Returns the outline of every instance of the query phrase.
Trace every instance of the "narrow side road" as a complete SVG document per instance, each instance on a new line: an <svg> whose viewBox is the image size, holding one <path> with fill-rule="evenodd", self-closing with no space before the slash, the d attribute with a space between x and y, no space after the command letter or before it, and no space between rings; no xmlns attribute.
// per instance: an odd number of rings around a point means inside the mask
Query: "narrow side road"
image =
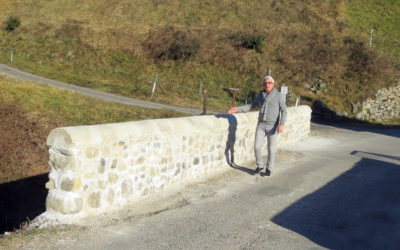
<svg viewBox="0 0 400 250"><path fill-rule="evenodd" d="M62 82L49 79L22 71L0 63L0 72L4 73L23 80L40 83L46 83L50 85L58 88L65 89L83 94L88 96L107 101L130 105L159 110L164 109L187 114L200 115L204 112L202 110L180 107L162 104L125 97L109 93L107 93L73 85ZM215 112L208 112L209 114L213 114Z"/></svg>

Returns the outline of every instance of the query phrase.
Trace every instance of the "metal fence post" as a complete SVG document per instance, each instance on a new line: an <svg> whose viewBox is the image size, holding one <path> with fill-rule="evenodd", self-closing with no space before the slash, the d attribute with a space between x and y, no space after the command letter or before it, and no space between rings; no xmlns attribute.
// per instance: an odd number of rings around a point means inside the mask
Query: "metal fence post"
<svg viewBox="0 0 400 250"><path fill-rule="evenodd" d="M370 40L370 46L368 47L372 47L373 35L373 29L371 29Z"/></svg>
<svg viewBox="0 0 400 250"><path fill-rule="evenodd" d="M152 90L151 99L153 98L154 93L157 82L157 74L156 74L153 86Z"/></svg>

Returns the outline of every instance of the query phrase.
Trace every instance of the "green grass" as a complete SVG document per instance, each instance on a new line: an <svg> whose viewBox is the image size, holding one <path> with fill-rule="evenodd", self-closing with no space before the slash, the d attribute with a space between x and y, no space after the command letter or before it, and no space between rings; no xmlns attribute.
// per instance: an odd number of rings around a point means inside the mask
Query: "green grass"
<svg viewBox="0 0 400 250"><path fill-rule="evenodd" d="M389 56L399 58L400 56L400 4L398 0L388 0L384 1L372 0L353 0L346 2L346 13L352 25L365 40L365 42L369 44L370 32L373 28L373 37L372 46L384 51Z"/></svg>
<svg viewBox="0 0 400 250"><path fill-rule="evenodd" d="M159 118L176 117L185 116L184 114L163 110L155 110L125 105L102 101L69 91L57 89L43 84L36 84L17 80L0 74L0 100L3 103L18 105L24 112L39 114L50 120L58 121L65 126L96 124L128 121Z"/></svg>
<svg viewBox="0 0 400 250"><path fill-rule="evenodd" d="M222 112L228 110L231 104L231 93L225 90L231 87L241 88L238 94L239 104L243 103L247 96L261 89L260 81L270 68L278 83L286 84L294 96L305 94L304 86L315 78L321 78L328 84L329 93L310 96L314 99L323 101L336 111L350 111L351 103L373 96L375 90L390 85L394 79L400 77L397 68L399 64L399 24L400 8L395 1L298 1L255 1L245 2L236 0L210 1L191 0L187 1L75 1L28 1L23 4L10 4L11 0L6 0L0 15L0 21L5 22L11 15L21 19L21 26L12 32L0 31L0 62L10 64L10 50L14 51L13 66L40 75L78 85L140 99L149 99L156 74L163 91L157 88L154 101L181 106L201 108L202 104L198 99L199 85L202 81L209 94L208 109ZM187 39L180 41L183 48L193 42L201 44L194 56L189 59L159 59L160 52L169 51L175 40L174 31L186 35ZM262 47L256 49L246 48L245 43L253 38L263 39ZM369 49L369 31L372 26L376 27L374 45Z"/></svg>

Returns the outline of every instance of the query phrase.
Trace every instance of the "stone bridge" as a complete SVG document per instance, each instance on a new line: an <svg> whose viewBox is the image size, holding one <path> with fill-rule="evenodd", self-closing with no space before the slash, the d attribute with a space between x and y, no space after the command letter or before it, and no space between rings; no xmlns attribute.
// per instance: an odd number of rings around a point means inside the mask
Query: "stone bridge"
<svg viewBox="0 0 400 250"><path fill-rule="evenodd" d="M255 129L257 123L258 111L231 115L226 114L150 120L98 125L55 128L47 138L50 157L49 164L50 168L49 181L46 186L49 190L46 202L47 212L57 216L65 216L78 219L120 209L132 202L140 202L140 198L158 192L168 192L168 188L215 176L239 164L247 163L254 160L253 146ZM307 137L310 131L311 108L307 106L289 107L284 133L279 136L278 146L301 140Z"/></svg>

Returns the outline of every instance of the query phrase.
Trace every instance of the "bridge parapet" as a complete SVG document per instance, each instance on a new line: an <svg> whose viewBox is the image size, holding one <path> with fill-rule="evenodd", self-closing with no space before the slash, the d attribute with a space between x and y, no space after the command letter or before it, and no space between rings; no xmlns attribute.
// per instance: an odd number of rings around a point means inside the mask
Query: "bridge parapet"
<svg viewBox="0 0 400 250"><path fill-rule="evenodd" d="M201 178L207 178L227 170L233 154L235 164L244 164L254 160L253 144L258 112L249 112L232 115L226 114L150 120L98 125L56 128L48 135L47 142L49 153L50 179L46 186L49 192L46 202L47 211L65 216L85 217L112 210L119 209L125 205L140 198L162 190L167 191L168 187L175 185L182 185ZM288 107L288 114L283 135L279 135L278 146L303 139L308 136L310 129L311 110L308 106Z"/></svg>

